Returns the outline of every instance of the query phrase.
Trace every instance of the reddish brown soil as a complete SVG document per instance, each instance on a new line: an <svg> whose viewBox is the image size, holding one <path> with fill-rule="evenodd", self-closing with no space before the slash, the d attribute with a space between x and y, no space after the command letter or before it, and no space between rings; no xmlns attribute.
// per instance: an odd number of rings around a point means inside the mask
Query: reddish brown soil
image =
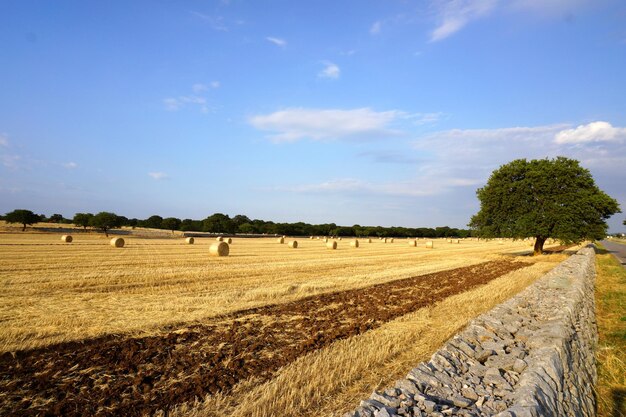
<svg viewBox="0 0 626 417"><path fill-rule="evenodd" d="M136 338L112 336L81 342L64 343L35 350L6 353L0 356L0 415L118 415L135 416L153 413L212 393L227 392L237 383L252 376L267 381L282 367L304 354L325 347L335 341L363 333L393 319L456 294L486 283L504 274L530 265L518 262L494 261L471 266L404 279L360 289L314 296L294 302L244 311L203 324L172 329L159 336Z"/></svg>

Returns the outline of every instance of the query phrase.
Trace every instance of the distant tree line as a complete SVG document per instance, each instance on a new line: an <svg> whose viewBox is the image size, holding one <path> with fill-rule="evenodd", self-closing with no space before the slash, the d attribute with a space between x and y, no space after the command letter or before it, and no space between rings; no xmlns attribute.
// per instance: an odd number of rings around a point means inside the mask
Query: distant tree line
<svg viewBox="0 0 626 417"><path fill-rule="evenodd" d="M151 216L146 219L129 218L108 212L93 213L76 213L72 219L68 219L59 214L54 214L49 217L36 214L29 210L20 209L10 212L0 218L10 223L18 223L23 225L23 230L29 225L41 222L47 222L63 224L74 224L85 229L90 228L97 229L107 233L111 229L125 226L134 228L138 227L160 229L173 231L223 233L224 234L272 234L298 236L364 236L387 237L426 237L430 238L447 237L457 237L461 238L471 236L471 230L446 227L422 228L367 226L356 225L350 226L339 226L334 223L320 224L315 225L302 222L290 223L278 223L256 219L251 219L243 214L232 217L218 212L202 220L182 219L171 217L164 218L158 215Z"/></svg>

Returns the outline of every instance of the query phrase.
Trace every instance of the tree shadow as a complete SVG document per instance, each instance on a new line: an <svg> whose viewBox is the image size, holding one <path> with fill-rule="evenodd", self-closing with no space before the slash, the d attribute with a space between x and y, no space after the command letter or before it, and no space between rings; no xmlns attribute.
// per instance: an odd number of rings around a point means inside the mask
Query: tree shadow
<svg viewBox="0 0 626 417"><path fill-rule="evenodd" d="M613 409L610 416L614 417L622 417L626 416L626 389L620 388L612 389Z"/></svg>

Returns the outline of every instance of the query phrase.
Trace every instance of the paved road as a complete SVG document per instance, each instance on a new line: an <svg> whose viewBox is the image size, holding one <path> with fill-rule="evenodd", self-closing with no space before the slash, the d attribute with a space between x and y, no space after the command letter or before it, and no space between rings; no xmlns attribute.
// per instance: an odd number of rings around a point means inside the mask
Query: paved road
<svg viewBox="0 0 626 417"><path fill-rule="evenodd" d="M617 258L626 269L626 245L605 240L602 240L601 242L603 246Z"/></svg>

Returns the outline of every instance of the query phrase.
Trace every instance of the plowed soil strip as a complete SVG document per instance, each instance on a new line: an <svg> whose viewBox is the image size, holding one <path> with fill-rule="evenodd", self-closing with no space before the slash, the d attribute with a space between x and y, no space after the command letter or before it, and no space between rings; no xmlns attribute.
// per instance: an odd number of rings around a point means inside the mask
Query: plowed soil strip
<svg viewBox="0 0 626 417"><path fill-rule="evenodd" d="M309 352L325 347L335 341L363 333L398 317L488 282L502 275L529 265L521 262L494 261L395 281L365 288L315 296L287 304L275 305L239 312L207 324L194 325L156 336L137 338L110 336L83 342L66 343L35 350L3 354L0 358L0 415L121 415L132 416L150 414L216 392L228 393L236 383L252 376L267 381L283 366Z"/></svg>

